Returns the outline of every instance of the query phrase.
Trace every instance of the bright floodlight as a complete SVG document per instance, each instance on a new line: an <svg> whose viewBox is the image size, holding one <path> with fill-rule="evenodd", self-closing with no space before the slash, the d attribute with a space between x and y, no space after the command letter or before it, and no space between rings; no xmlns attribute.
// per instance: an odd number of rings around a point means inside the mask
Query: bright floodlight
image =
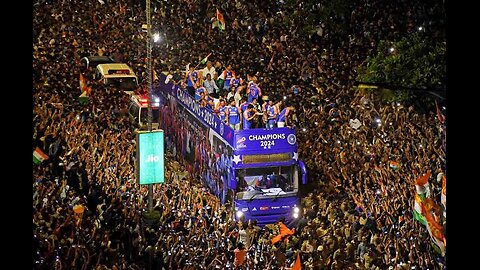
<svg viewBox="0 0 480 270"><path fill-rule="evenodd" d="M395 50L392 46L389 50L390 52L394 52Z"/></svg>
<svg viewBox="0 0 480 270"><path fill-rule="evenodd" d="M153 36L154 42L159 42L160 40L160 34L159 33L155 33Z"/></svg>
<svg viewBox="0 0 480 270"><path fill-rule="evenodd" d="M422 31L423 29L423 27L421 26L417 28L419 29L417 30Z"/></svg>

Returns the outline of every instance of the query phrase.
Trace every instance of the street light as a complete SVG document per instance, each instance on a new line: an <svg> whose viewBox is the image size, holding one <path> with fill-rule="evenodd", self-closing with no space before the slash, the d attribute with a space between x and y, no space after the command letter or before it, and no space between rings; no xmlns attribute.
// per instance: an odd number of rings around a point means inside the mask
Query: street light
<svg viewBox="0 0 480 270"><path fill-rule="evenodd" d="M159 33L155 33L153 36L153 41L156 42L160 42L161 40L160 34Z"/></svg>

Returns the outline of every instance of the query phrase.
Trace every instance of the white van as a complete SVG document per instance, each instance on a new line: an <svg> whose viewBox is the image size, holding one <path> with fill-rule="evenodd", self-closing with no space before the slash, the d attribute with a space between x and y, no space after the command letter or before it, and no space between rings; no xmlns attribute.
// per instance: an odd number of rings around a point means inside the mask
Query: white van
<svg viewBox="0 0 480 270"><path fill-rule="evenodd" d="M138 79L132 69L127 64L121 63L109 63L105 64L101 64L97 65L95 73L95 79L102 80L104 84L116 86L114 87L125 90L135 90L138 86Z"/></svg>

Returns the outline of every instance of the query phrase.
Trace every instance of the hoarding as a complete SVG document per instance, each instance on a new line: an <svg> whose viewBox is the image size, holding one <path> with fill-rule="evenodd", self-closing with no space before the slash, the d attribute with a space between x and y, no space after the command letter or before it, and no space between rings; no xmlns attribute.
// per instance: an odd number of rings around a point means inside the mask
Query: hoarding
<svg viewBox="0 0 480 270"><path fill-rule="evenodd" d="M136 170L137 174L137 180L141 185L148 184L164 183L164 135L163 130L150 131L152 132L145 131L137 132L136 140L137 144L137 166Z"/></svg>

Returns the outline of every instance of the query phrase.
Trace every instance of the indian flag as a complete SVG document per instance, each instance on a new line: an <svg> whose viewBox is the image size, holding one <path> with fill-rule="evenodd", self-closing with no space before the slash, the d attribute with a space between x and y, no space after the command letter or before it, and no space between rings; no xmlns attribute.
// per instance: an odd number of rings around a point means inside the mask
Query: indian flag
<svg viewBox="0 0 480 270"><path fill-rule="evenodd" d="M80 74L79 82L80 84L80 88L81 92L82 92L86 91L84 89L86 86L86 80L82 74Z"/></svg>
<svg viewBox="0 0 480 270"><path fill-rule="evenodd" d="M444 174L442 178L442 183L441 198L441 202L445 209L446 207L446 177Z"/></svg>
<svg viewBox="0 0 480 270"><path fill-rule="evenodd" d="M85 92L81 92L83 93L79 96L79 100L80 104L84 104L88 103L89 99L88 101L89 98L86 91Z"/></svg>
<svg viewBox="0 0 480 270"><path fill-rule="evenodd" d="M208 57L213 53L208 54L205 58L204 57L201 61L201 64L205 64L208 60Z"/></svg>
<svg viewBox="0 0 480 270"><path fill-rule="evenodd" d="M217 7L216 12L216 17L219 23L218 26L220 30L225 30L225 21L223 15L218 9Z"/></svg>
<svg viewBox="0 0 480 270"><path fill-rule="evenodd" d="M36 148L33 152L33 162L38 165L39 164L45 160L47 160L49 158L40 148L36 147Z"/></svg>
<svg viewBox="0 0 480 270"><path fill-rule="evenodd" d="M439 253L443 256L445 255L446 241L443 232L443 226L441 226L436 218L435 218L433 210L438 209L438 205L437 207L432 200L429 204L422 204L422 211L425 216L427 224L426 226L433 243Z"/></svg>
<svg viewBox="0 0 480 270"><path fill-rule="evenodd" d="M390 161L390 165L389 163L390 168L394 170L394 171L399 170L397 169L401 166L400 165L398 162L394 161Z"/></svg>
<svg viewBox="0 0 480 270"><path fill-rule="evenodd" d="M430 194L428 181L431 175L431 171L429 170L427 173L419 177L415 180L415 185L417 193L417 195L418 193L421 197L423 193L423 195L428 197L429 194L429 192Z"/></svg>
<svg viewBox="0 0 480 270"><path fill-rule="evenodd" d="M422 211L423 199L418 195L420 194L415 194L414 199L413 218L420 222L422 224L426 226L427 225L425 217L422 213Z"/></svg>

